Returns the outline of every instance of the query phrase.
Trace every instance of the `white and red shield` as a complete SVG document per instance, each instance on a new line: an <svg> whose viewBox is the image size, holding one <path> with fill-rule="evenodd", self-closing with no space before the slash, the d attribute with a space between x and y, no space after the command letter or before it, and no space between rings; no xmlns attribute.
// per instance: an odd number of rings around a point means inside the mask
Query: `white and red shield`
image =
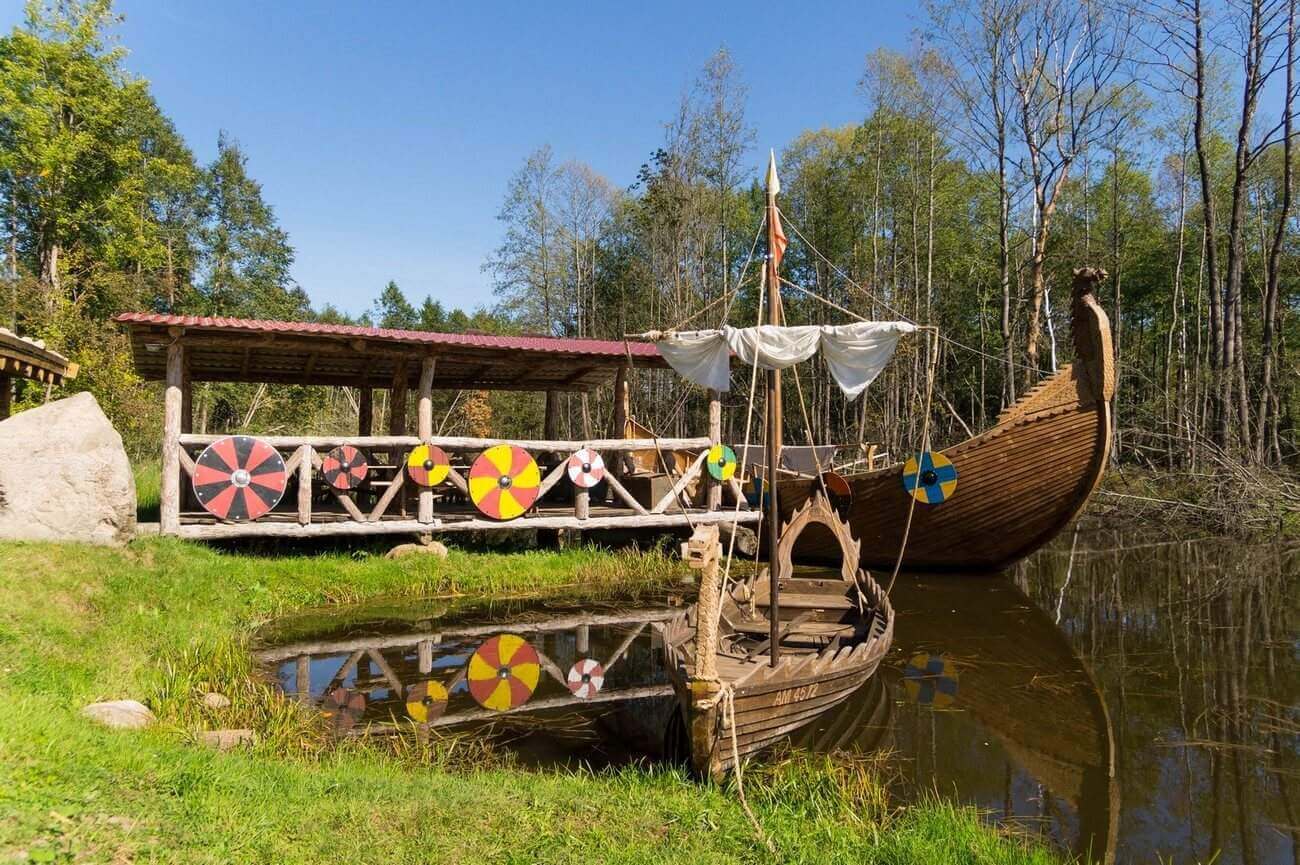
<svg viewBox="0 0 1300 865"><path fill-rule="evenodd" d="M589 448L582 448L570 456L567 467L568 475L575 486L586 489L596 486L604 479L605 471L603 460L599 453Z"/></svg>
<svg viewBox="0 0 1300 865"><path fill-rule="evenodd" d="M602 689L604 678L604 670L602 665L593 659L581 659L574 663L567 674L567 686L574 695L581 699L589 699Z"/></svg>

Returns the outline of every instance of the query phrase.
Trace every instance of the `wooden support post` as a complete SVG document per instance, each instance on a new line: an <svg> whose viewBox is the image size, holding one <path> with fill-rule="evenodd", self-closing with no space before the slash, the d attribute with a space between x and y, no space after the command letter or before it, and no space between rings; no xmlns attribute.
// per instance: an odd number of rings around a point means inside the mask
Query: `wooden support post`
<svg viewBox="0 0 1300 865"><path fill-rule="evenodd" d="M559 407L560 393L549 389L545 394L544 424L543 439L554 440L559 438Z"/></svg>
<svg viewBox="0 0 1300 865"><path fill-rule="evenodd" d="M9 417L12 409L13 386L12 377L8 375L0 375L0 421Z"/></svg>
<svg viewBox="0 0 1300 865"><path fill-rule="evenodd" d="M408 390L407 371L407 362L403 359L397 362L390 388L389 401L389 434L395 436L403 436L407 434L406 411ZM408 516L407 505L410 496L404 492L397 500L397 511L403 517Z"/></svg>
<svg viewBox="0 0 1300 865"><path fill-rule="evenodd" d="M433 646L433 640L421 640L417 645L417 650L418 672L422 675L428 675L432 670L433 654L432 650Z"/></svg>
<svg viewBox="0 0 1300 865"><path fill-rule="evenodd" d="M400 436L407 435L406 414L408 387L406 360L399 361L392 380L389 404L390 411L389 422L389 435Z"/></svg>
<svg viewBox="0 0 1300 865"><path fill-rule="evenodd" d="M590 512L590 491L586 488L577 488L575 491L575 517L579 520L585 520L589 518Z"/></svg>
<svg viewBox="0 0 1300 865"><path fill-rule="evenodd" d="M627 364L622 364L618 369L614 383L613 428L611 437L616 439L625 438L627 434L626 426L630 413L630 401L629 368ZM616 457L612 469L614 474L621 477L624 473L628 455L620 452Z"/></svg>
<svg viewBox="0 0 1300 865"><path fill-rule="evenodd" d="M181 386L182 399L181 420L181 432L185 434L193 433L193 409L192 386L189 357L185 356L183 360Z"/></svg>
<svg viewBox="0 0 1300 865"><path fill-rule="evenodd" d="M423 358L418 388L417 421L417 434L421 441L426 441L433 436L432 391L435 368L435 357L429 356ZM429 488L422 488L419 494L418 509L418 520L422 523L433 523L433 490Z"/></svg>
<svg viewBox="0 0 1300 865"><path fill-rule="evenodd" d="M371 436L373 432L373 390L368 386L359 386L358 403L358 435L366 437Z"/></svg>
<svg viewBox="0 0 1300 865"><path fill-rule="evenodd" d="M164 398L164 431L162 449L160 504L160 533L165 534L176 534L179 530L181 477L179 437L182 433L182 387L184 352L182 344L176 340L168 344Z"/></svg>
<svg viewBox="0 0 1300 865"><path fill-rule="evenodd" d="M575 632L575 650L578 655L583 656L587 655L590 650L590 626L586 624L581 624L576 627Z"/></svg>
<svg viewBox="0 0 1300 865"><path fill-rule="evenodd" d="M708 435L712 445L721 444L721 406L720 395L718 391L710 389L709 394L708 421ZM709 476L707 491L707 509L712 510L717 510L721 507L722 497L722 487L720 482Z"/></svg>
<svg viewBox="0 0 1300 865"><path fill-rule="evenodd" d="M300 460L297 467L298 475L297 510L297 520L300 525L308 525L311 521L312 474L313 470L312 449L310 445L303 445L299 450Z"/></svg>

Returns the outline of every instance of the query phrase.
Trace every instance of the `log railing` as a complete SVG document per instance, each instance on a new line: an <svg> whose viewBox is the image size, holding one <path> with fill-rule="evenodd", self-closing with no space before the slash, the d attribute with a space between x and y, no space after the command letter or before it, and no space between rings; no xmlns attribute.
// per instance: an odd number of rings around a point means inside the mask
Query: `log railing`
<svg viewBox="0 0 1300 865"><path fill-rule="evenodd" d="M296 520L289 522L283 501L276 512L281 518L249 523L214 523L210 520L180 520L170 531L183 537L218 538L256 535L290 537L516 529L659 528L725 522L745 523L759 520L758 512L721 506L720 486L704 472L710 437L566 440L517 440L452 436L352 436L258 436L283 455L288 476L297 476ZM405 473L405 455L420 443L441 447L457 462L496 445L514 444L535 455L556 454L556 463L543 478L538 489L537 504L566 477L567 455L586 447L608 455L653 449L663 454L699 451L684 472L669 471L672 487L652 504L643 503L629 492L608 459L605 480L616 504L599 515L592 515L589 490L575 487L571 514L561 513L553 506L505 522L467 513L463 506L455 513L435 511L435 489L420 489L415 515L389 513L411 483ZM313 480L327 449L346 444L371 453L388 453L392 476L385 487L376 486L377 499L372 506L326 484L340 510L330 511L326 521L313 509ZM189 452L207 446L223 436L183 434L176 436L179 469L189 480L196 468ZM446 482L462 495L468 495L467 479L453 464ZM693 504L687 493L693 482L704 479L709 490L702 504Z"/></svg>

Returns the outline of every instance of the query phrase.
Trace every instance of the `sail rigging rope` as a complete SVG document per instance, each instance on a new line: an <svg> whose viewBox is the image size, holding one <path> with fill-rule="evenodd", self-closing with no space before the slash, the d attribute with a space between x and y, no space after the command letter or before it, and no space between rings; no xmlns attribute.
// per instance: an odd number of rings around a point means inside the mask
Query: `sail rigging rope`
<svg viewBox="0 0 1300 865"><path fill-rule="evenodd" d="M930 425L931 403L934 387L935 370L938 357L938 340L930 342L927 336L927 361L926 372L927 386L921 440L921 452L927 452L930 447ZM917 497L912 494L897 558L885 594L889 596L901 569L909 538L917 501Z"/></svg>
<svg viewBox="0 0 1300 865"><path fill-rule="evenodd" d="M856 282L837 264L822 253L799 229L797 224L778 208L779 213L794 232L813 252L837 274L849 284L863 294L879 303L891 314L911 323L916 324L910 317L895 309L876 293ZM1002 365L1007 365L1007 359L984 351L939 333L939 338L954 346L995 361ZM789 283L795 288L842 311L849 312L843 308L801 286ZM1009 365L1020 370L1032 372L1038 377L1044 371L1029 365L1013 361ZM861 318L850 312L848 314Z"/></svg>

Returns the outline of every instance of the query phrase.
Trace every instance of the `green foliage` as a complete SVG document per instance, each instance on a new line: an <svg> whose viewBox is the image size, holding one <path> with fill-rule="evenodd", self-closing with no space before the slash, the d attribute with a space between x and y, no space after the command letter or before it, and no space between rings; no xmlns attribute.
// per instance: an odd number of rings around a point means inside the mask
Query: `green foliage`
<svg viewBox="0 0 1300 865"><path fill-rule="evenodd" d="M286 232L278 227L271 208L262 199L260 185L247 174L247 160L238 145L223 132L218 141L218 156L204 172L200 187L202 220L199 235L203 251L203 264L197 303L204 314L293 320L304 317L310 309L306 294L291 284L289 270L294 257Z"/></svg>

